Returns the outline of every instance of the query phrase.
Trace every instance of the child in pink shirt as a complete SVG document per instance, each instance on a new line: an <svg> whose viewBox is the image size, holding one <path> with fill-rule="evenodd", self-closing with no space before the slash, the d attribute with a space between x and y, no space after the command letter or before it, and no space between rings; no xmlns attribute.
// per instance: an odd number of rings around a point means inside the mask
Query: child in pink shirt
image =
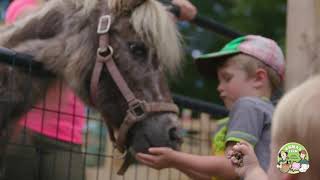
<svg viewBox="0 0 320 180"><path fill-rule="evenodd" d="M57 140L80 145L82 144L82 131L84 123L84 115L85 109L83 104L65 84L61 83L58 83L51 87L48 91L44 100L41 101L24 116L20 120L19 124L33 131Z"/></svg>

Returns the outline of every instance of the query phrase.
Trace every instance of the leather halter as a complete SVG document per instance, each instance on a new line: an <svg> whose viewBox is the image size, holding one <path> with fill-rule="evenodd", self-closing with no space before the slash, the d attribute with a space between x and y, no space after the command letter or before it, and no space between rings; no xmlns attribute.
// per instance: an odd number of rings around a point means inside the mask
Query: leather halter
<svg viewBox="0 0 320 180"><path fill-rule="evenodd" d="M178 114L179 110L178 108L174 103L158 102L147 102L143 100L137 99L131 90L128 86L116 65L113 58L113 49L109 43L109 31L112 23L112 17L109 13L109 8L105 6L102 10L101 15L99 21L97 32L99 39L99 48L97 49L97 53L96 60L94 68L91 79L90 89L91 99L93 103L97 102L98 96L97 97L98 86L101 74L104 66L106 67L111 76L128 105L128 109L124 120L119 129L117 139L115 137L113 129L110 123L105 119L110 133L110 137L113 142L115 146L120 152L124 153L126 149L126 137L129 130L134 124L144 119L152 113L163 112L169 112Z"/></svg>

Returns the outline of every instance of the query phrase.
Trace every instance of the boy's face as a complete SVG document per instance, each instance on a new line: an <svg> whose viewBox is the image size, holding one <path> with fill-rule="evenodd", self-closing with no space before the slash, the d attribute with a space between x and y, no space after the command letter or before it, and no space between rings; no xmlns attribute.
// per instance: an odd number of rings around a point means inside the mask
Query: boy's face
<svg viewBox="0 0 320 180"><path fill-rule="evenodd" d="M219 67L217 72L218 76L219 84L217 88L218 91L222 100L227 108L230 109L236 100L237 101L240 97L249 96L256 96L258 95L255 88L254 89L254 84L255 82L253 77L248 77L247 73L237 64L234 62L230 61L226 61L226 62L223 66Z"/></svg>

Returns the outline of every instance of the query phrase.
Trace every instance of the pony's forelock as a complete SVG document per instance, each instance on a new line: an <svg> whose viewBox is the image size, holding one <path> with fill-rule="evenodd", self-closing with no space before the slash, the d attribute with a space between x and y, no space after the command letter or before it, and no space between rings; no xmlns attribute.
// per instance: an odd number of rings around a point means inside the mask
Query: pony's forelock
<svg viewBox="0 0 320 180"><path fill-rule="evenodd" d="M175 73L181 65L182 56L183 56L181 44L181 38L180 34L177 29L176 25L172 18L167 11L164 6L155 0L148 0L142 4L134 10L131 19L133 27L135 30L145 41L156 49L156 53L160 61L164 68L168 70L172 73Z"/></svg>
<svg viewBox="0 0 320 180"><path fill-rule="evenodd" d="M142 4L137 7L132 11L131 22L134 29L147 44L155 49L158 57L163 67L171 73L175 73L181 66L181 62L183 54L181 43L181 38L180 34L177 29L176 25L172 18L162 4L155 0L145 0ZM126 4L127 0L108 0L108 4L111 9L117 12L125 11L129 9Z"/></svg>

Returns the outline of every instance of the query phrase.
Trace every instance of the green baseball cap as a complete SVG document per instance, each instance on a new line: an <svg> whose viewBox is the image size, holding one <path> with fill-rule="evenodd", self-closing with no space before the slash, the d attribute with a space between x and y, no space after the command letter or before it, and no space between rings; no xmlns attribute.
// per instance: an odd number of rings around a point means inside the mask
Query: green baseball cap
<svg viewBox="0 0 320 180"><path fill-rule="evenodd" d="M195 62L200 73L207 77L212 77L216 72L217 65L222 64L226 59L228 57L239 53L243 53L254 57L258 60L269 66L277 72L279 76L283 79L284 71L284 56L280 48L275 41L261 36L251 35L246 35L248 36L243 36L235 39L226 44L220 51L202 55L196 58Z"/></svg>

